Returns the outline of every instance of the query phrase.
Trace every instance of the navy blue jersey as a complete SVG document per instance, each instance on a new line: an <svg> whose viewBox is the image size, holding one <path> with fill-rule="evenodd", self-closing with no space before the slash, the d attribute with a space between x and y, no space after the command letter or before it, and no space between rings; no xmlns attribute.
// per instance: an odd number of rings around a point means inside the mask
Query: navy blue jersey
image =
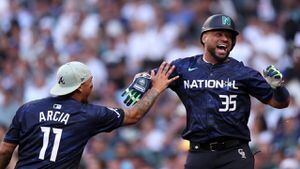
<svg viewBox="0 0 300 169"><path fill-rule="evenodd" d="M187 125L182 134L183 138L191 141L200 142L206 142L218 137L232 137L246 140L250 140L250 132L247 124L250 112L250 94L265 104L272 96L272 89L259 72L243 65L244 64L230 57L229 61L219 64L212 65L203 61L203 55L197 55L197 56L180 59L173 61L172 65L176 65L176 69L173 74L181 76L178 80L173 82L169 87L176 92L179 97L186 108L187 114Z"/></svg>
<svg viewBox="0 0 300 169"><path fill-rule="evenodd" d="M26 168L30 169L45 168L60 168L64 169L71 168L78 168L79 163L85 146L88 142L89 138L100 132L109 132L114 129L120 127L123 121L124 115L123 110L110 108L89 104L83 104L73 99L64 99L59 97L47 98L27 103L19 108L4 139L5 142L19 144L19 159L16 168Z"/></svg>

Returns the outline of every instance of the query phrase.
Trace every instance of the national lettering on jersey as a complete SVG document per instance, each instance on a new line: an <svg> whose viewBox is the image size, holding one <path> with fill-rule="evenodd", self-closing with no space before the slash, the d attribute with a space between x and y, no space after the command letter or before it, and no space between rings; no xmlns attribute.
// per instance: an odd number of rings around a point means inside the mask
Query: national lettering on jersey
<svg viewBox="0 0 300 169"><path fill-rule="evenodd" d="M272 90L259 72L245 66L241 62L229 57L229 61L221 64L212 65L203 61L202 54L177 60L171 62L176 68L172 75L173 76L179 75L179 79L175 81L169 86L173 91L177 93L183 104L185 105L187 113L187 124L182 134L182 138L196 142L206 142L214 138L224 136L238 138L246 140L250 140L250 132L247 126L247 124L250 112L250 95L258 99L263 102L267 102L272 95ZM230 24L230 20L224 17L223 22L225 24Z"/></svg>
<svg viewBox="0 0 300 169"><path fill-rule="evenodd" d="M204 79L184 80L184 87L185 89L202 88L225 88L229 89L230 88L238 90L238 87L236 85L236 81L234 80L229 80L229 78L226 80L212 80L214 79L206 80Z"/></svg>

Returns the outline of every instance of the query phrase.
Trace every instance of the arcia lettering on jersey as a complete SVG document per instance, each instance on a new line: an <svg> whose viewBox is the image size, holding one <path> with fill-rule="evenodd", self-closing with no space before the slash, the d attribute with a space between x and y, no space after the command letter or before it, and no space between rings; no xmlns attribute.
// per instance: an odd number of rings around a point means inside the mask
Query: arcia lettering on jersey
<svg viewBox="0 0 300 169"><path fill-rule="evenodd" d="M230 81L229 79L225 80L207 80L198 79L194 80L184 80L184 89L202 88L223 88L227 87L228 89L230 88L234 89L238 89L238 87L236 85L236 81L234 80Z"/></svg>
<svg viewBox="0 0 300 169"><path fill-rule="evenodd" d="M71 114L60 112L61 111L56 111L48 110L46 113L42 112L39 113L39 122L50 121L60 122L65 124L65 126L68 122L70 115Z"/></svg>

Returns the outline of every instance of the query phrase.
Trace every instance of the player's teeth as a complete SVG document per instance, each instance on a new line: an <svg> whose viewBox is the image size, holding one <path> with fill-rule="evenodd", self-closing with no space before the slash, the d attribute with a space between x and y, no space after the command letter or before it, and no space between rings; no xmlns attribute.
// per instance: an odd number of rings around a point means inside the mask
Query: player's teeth
<svg viewBox="0 0 300 169"><path fill-rule="evenodd" d="M217 45L217 47L225 49L226 47L226 45L220 44L221 45Z"/></svg>

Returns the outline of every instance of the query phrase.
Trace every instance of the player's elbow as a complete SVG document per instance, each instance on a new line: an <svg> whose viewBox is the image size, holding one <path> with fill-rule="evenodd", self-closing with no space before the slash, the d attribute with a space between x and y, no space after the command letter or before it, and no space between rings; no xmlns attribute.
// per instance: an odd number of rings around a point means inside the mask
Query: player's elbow
<svg viewBox="0 0 300 169"><path fill-rule="evenodd" d="M287 103L283 103L285 104L281 104L274 106L272 106L278 109L281 109L286 108L290 105Z"/></svg>
<svg viewBox="0 0 300 169"><path fill-rule="evenodd" d="M123 123L123 125L131 125L135 124L140 121L140 120L143 116L143 114L139 113L135 113L131 111L125 111L125 115Z"/></svg>
<svg viewBox="0 0 300 169"><path fill-rule="evenodd" d="M278 102L276 99L271 99L268 104L273 107L276 108L280 109L287 108L289 106L290 102L290 98L289 98L285 101Z"/></svg>
<svg viewBox="0 0 300 169"><path fill-rule="evenodd" d="M131 125L135 124L140 120L137 118L129 118L131 119L124 120L123 126L124 125Z"/></svg>
<svg viewBox="0 0 300 169"><path fill-rule="evenodd" d="M289 106L290 102L289 98L286 102L280 103L281 104L277 107L280 109L287 108Z"/></svg>

